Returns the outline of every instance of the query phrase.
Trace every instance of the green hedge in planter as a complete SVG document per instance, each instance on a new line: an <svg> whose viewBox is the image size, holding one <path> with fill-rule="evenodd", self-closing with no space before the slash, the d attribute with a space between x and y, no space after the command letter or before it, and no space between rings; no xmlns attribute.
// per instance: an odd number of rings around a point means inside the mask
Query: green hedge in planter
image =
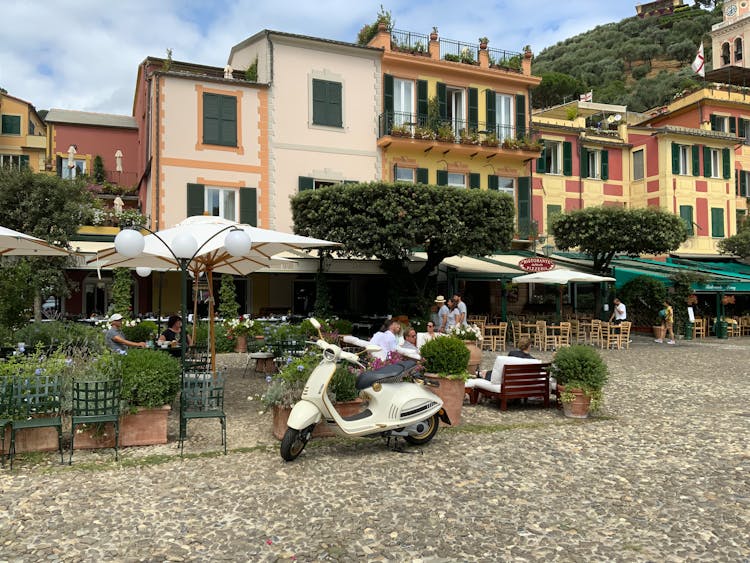
<svg viewBox="0 0 750 563"><path fill-rule="evenodd" d="M424 360L425 369L427 373L432 373L453 379L464 379L468 376L467 369L470 353L463 341L451 336L441 336L424 344L420 350L420 353Z"/></svg>
<svg viewBox="0 0 750 563"><path fill-rule="evenodd" d="M138 407L155 408L172 403L179 389L181 372L179 360L164 352L141 349L130 349L128 353L119 357L122 377L122 396L130 408Z"/></svg>
<svg viewBox="0 0 750 563"><path fill-rule="evenodd" d="M126 339L135 342L146 342L146 341L158 338L157 331L158 328L156 323L152 321L141 321L143 322L138 322L133 326L124 326L121 328Z"/></svg>

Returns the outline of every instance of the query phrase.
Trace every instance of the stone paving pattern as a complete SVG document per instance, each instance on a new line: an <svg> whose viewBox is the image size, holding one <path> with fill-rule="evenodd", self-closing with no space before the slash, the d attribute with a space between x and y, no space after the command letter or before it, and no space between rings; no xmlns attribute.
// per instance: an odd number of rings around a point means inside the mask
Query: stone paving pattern
<svg viewBox="0 0 750 563"><path fill-rule="evenodd" d="M76 452L73 467L57 465L54 454L19 455L14 471L0 470L0 561L428 561L750 561L750 470L749 339L681 341L674 347L637 336L630 350L602 352L612 372L601 415L583 422L565 419L559 410L526 405L501 413L496 404L465 405L463 426L440 430L433 442L413 455L389 452L379 439L330 438L313 441L294 463L282 462L270 431L271 417L251 395L261 393L266 383L260 376L241 378L244 356L229 353L219 358L229 369L228 430L230 455L221 456L218 421L191 421L185 460L179 458L175 440L164 446L124 448L118 465L111 450ZM485 351L482 364L489 368L495 355ZM177 420L170 420L171 439L176 437ZM551 353L536 353L545 360Z"/></svg>

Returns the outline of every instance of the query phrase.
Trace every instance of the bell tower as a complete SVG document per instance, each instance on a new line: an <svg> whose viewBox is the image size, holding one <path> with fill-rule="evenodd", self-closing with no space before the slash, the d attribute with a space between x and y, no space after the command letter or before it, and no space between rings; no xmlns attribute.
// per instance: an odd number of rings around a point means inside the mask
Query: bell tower
<svg viewBox="0 0 750 563"><path fill-rule="evenodd" d="M710 33L712 44L712 65L714 69L730 66L736 66L750 68L745 53L746 38L750 37L750 0L726 0L723 5L723 21L714 25Z"/></svg>

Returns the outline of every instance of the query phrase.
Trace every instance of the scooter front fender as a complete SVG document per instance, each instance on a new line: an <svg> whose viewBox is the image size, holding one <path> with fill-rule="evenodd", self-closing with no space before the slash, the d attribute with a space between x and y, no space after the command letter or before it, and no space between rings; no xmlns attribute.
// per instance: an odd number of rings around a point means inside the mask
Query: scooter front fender
<svg viewBox="0 0 750 563"><path fill-rule="evenodd" d="M297 430L302 430L311 425L317 424L321 420L322 416L318 407L311 403L303 400L296 403L291 412L287 423L288 427Z"/></svg>

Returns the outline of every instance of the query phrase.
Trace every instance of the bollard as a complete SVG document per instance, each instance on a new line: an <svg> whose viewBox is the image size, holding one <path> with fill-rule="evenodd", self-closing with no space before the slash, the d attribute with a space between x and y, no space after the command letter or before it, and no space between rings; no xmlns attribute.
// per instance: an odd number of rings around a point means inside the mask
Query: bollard
<svg viewBox="0 0 750 563"><path fill-rule="evenodd" d="M720 339L728 339L727 328L727 321L717 321L715 327L716 337Z"/></svg>
<svg viewBox="0 0 750 563"><path fill-rule="evenodd" d="M684 338L686 339L684 340L691 340L693 339L694 327L694 323L692 322L687 322L686 325Z"/></svg>

